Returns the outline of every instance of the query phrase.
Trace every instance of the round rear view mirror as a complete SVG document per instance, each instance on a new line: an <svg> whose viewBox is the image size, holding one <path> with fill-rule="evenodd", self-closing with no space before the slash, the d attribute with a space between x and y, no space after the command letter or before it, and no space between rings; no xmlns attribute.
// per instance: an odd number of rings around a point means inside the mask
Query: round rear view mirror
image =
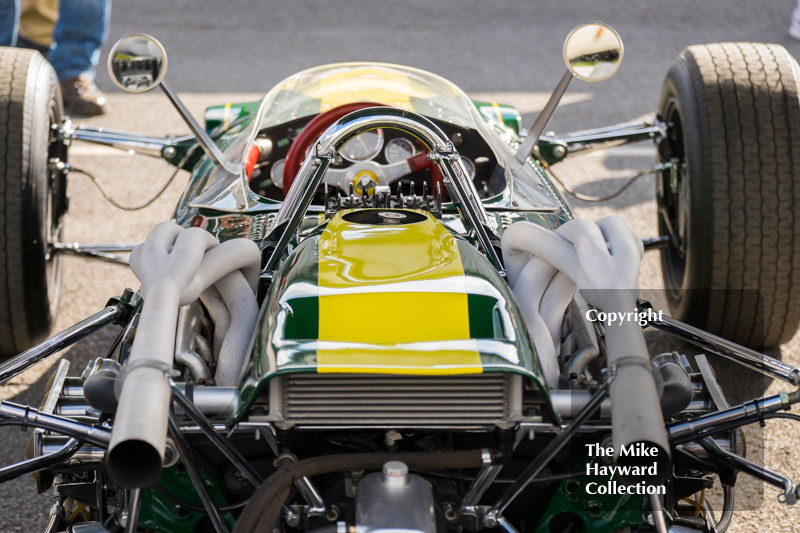
<svg viewBox="0 0 800 533"><path fill-rule="evenodd" d="M130 93L144 93L156 87L162 80L167 70L167 57L165 49L158 40L151 36L143 34L134 34L122 38L113 46L109 54L108 65L109 74L114 83L123 90Z"/></svg>
<svg viewBox="0 0 800 533"><path fill-rule="evenodd" d="M596 82L610 78L620 67L623 55L623 43L617 32L609 26L601 23L589 23L579 26L571 31L565 40L563 50L563 57L569 71L576 77L588 82Z"/></svg>

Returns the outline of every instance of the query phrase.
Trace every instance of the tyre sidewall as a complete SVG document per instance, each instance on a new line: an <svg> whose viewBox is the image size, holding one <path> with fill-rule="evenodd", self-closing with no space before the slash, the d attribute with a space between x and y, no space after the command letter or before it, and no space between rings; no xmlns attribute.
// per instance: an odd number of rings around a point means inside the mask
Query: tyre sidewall
<svg viewBox="0 0 800 533"><path fill-rule="evenodd" d="M702 146L706 145L703 138L708 128L699 112L698 98L700 89L693 88L687 57L683 56L669 71L664 82L659 105L659 114L663 117L671 105L676 106L681 122L685 170L681 179L688 180L689 221L685 236L685 263L683 279L678 287L669 273L672 268L669 249L662 249L660 253L664 283L668 288L667 297L672 315L683 317L690 322L704 320L708 313L709 299L707 281L711 279L712 266L708 252L711 248L711 236L714 218L708 181L703 179L706 168ZM659 215L659 231L665 234L666 228Z"/></svg>

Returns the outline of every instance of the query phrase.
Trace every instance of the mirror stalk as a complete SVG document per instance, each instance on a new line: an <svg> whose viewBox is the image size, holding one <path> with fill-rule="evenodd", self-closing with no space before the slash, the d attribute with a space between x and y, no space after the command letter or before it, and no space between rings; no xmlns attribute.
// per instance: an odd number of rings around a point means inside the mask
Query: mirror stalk
<svg viewBox="0 0 800 533"><path fill-rule="evenodd" d="M550 96L545 106L537 117L527 135L520 145L516 153L516 158L519 163L524 164L532 152L534 147L543 133L545 127L549 121L568 87L574 75L568 70L567 70Z"/></svg>
<svg viewBox="0 0 800 533"><path fill-rule="evenodd" d="M203 150L212 160L217 166L223 169L228 173L234 175L238 175L238 170L230 167L224 160L222 152L218 146L205 130L195 119L184 105L177 95L169 87L163 80L158 84L190 129L198 143Z"/></svg>

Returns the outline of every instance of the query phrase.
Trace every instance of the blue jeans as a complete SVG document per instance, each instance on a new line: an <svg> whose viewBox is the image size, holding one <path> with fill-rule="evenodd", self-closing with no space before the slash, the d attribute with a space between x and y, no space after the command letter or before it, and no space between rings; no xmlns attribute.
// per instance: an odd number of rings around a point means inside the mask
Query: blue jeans
<svg viewBox="0 0 800 533"><path fill-rule="evenodd" d="M54 29L53 42L48 58L57 73L59 80L64 80L83 74L94 77L95 68L99 60L100 50L107 37L112 0L59 0L59 16ZM19 0L0 0L0 46L12 46L16 44L19 24Z"/></svg>

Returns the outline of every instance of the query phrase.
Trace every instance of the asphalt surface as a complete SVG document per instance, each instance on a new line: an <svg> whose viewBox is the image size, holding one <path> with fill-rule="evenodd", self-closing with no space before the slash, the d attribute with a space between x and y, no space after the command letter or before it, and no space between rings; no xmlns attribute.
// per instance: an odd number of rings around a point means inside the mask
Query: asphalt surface
<svg viewBox="0 0 800 533"><path fill-rule="evenodd" d="M116 2L115 3L109 41L100 61L103 65L112 42L127 33L147 32L162 40L169 53L168 83L182 94L188 107L199 117L206 105L257 98L282 78L302 68L333 61L373 60L403 63L427 69L451 79L475 97L517 105L528 118L541 107L563 71L560 52L563 38L572 27L588 20L600 20L615 26L625 42L625 56L618 76L596 85L575 81L550 126L557 131L595 127L645 116L655 109L663 77L683 46L716 41L760 41L781 43L800 58L800 44L785 36L794 2L788 0L755 2L722 0L654 2L607 1L531 2L423 1L303 1L262 3L255 0L236 0L223 3L195 0ZM71 210L66 221L65 240L87 242L140 241L154 224L168 218L188 175L181 173L158 201L140 212L122 212L106 204L85 176L70 177ZM120 202L133 206L157 191L169 176L171 167L157 160L76 144L70 156L74 165L95 174ZM127 268L68 256L63 259L63 288L57 328L61 329L102 308L108 297L138 284ZM653 154L646 144L586 155L554 167L566 183L586 194L605 195L621 185L627 177L652 164ZM85 123L153 134L181 133L187 130L162 94L132 96L115 91L101 65L97 83L109 93L109 114ZM776 503L774 490L743 480L737 488L738 513L732 531L799 531L800 511ZM0 485L0 532L42 530L51 501L50 495L37 495L29 477ZM571 201L579 216L594 219L611 214L623 215L641 236L656 234L653 179L645 176L618 198L600 206ZM749 455L764 458L770 468L800 479L800 465L794 447L800 440L800 427L771 421L765 439L758 430L748 431ZM52 360L0 387L0 398L38 405ZM88 360L102 355L115 330L109 329L74 346L63 355L72 362L73 374L80 373ZM8 427L0 440L0 465L23 459L26 434ZM647 254L642 267L641 286L655 289L662 287L657 254ZM800 365L800 339L796 338L775 353L787 361ZM738 392L745 380L740 373L718 368L729 391Z"/></svg>

